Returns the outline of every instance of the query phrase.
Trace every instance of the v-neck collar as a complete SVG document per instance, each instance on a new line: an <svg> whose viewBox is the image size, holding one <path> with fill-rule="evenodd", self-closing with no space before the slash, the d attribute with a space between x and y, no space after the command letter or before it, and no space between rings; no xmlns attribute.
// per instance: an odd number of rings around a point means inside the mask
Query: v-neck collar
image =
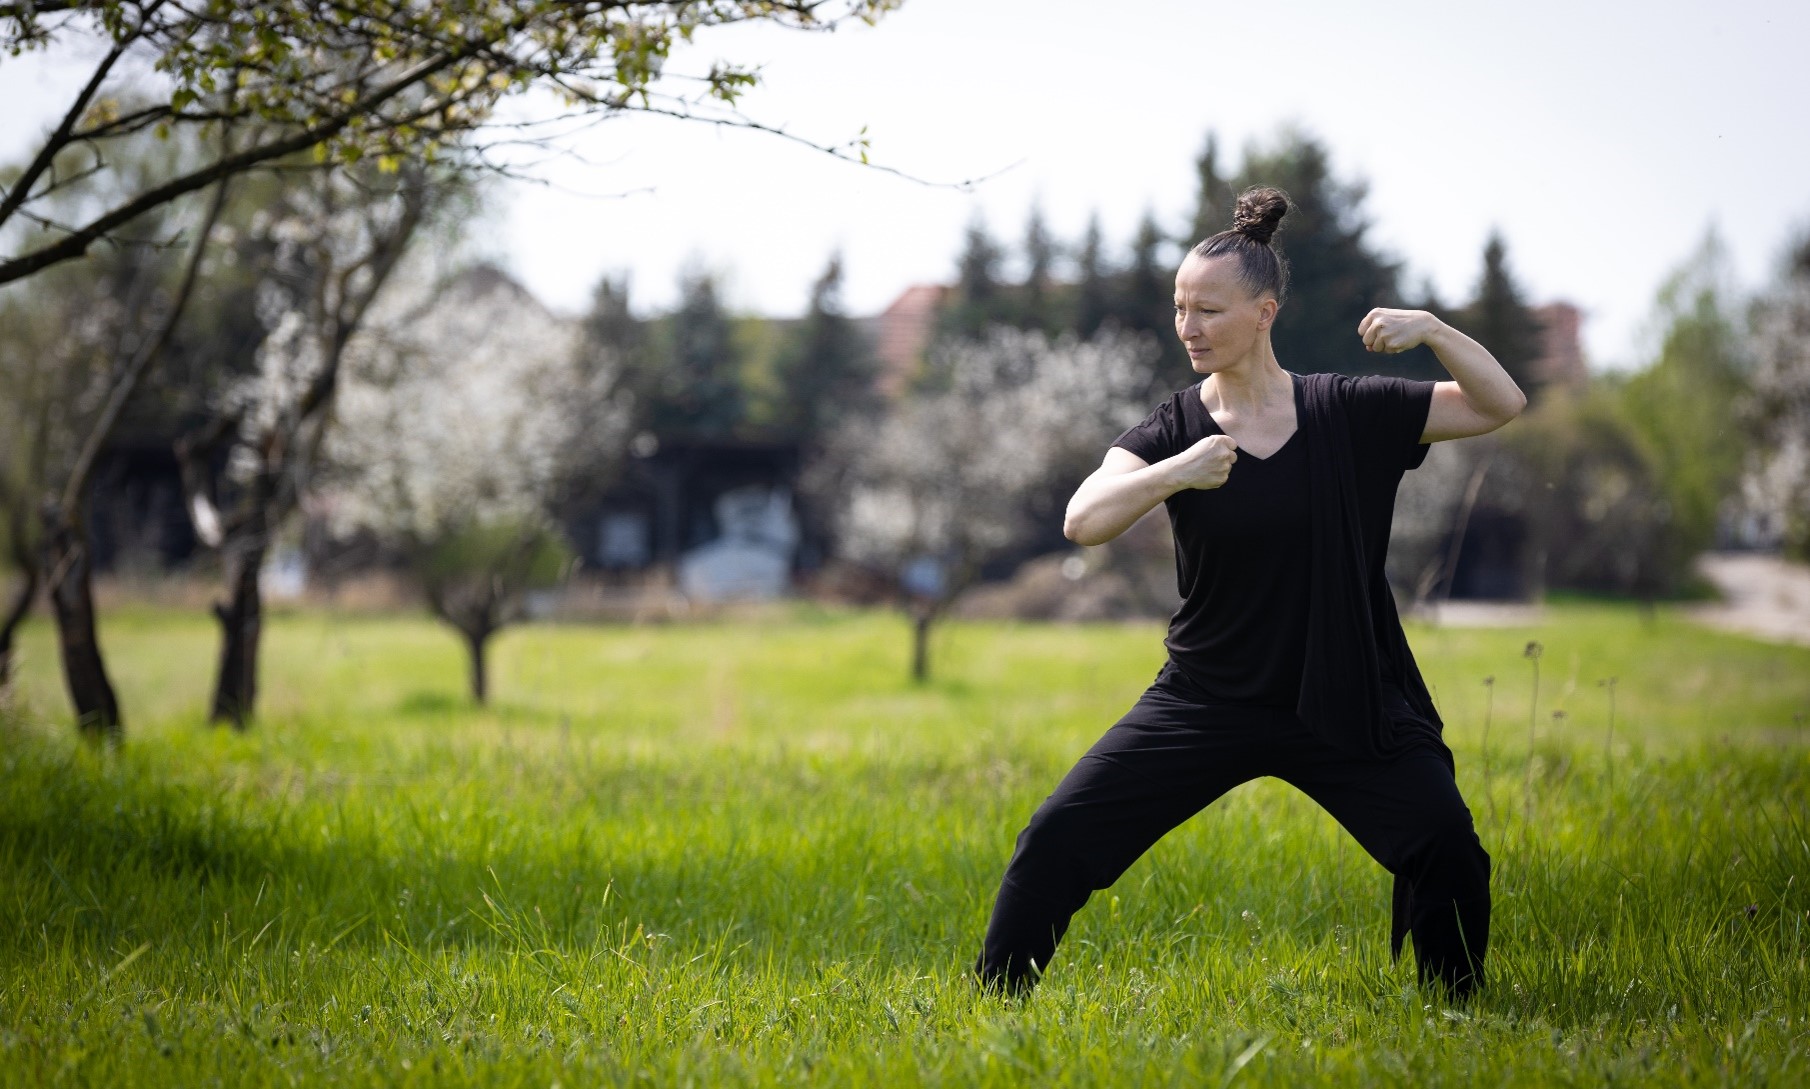
<svg viewBox="0 0 1810 1089"><path fill-rule="evenodd" d="M1291 381L1296 421L1296 427L1280 445L1268 455L1260 457L1247 451L1241 445L1237 451L1241 459L1248 458L1257 462L1269 462L1296 442L1302 431L1301 421L1304 417L1303 394L1303 382L1301 376L1289 371ZM1192 386L1189 397L1200 416L1210 429L1209 434L1229 435L1206 408L1201 396L1204 385L1204 379Z"/></svg>

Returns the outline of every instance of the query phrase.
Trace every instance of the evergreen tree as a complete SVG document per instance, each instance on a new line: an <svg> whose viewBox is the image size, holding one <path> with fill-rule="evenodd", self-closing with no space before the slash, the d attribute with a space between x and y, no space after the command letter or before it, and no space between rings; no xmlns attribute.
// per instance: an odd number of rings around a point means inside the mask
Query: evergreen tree
<svg viewBox="0 0 1810 1089"><path fill-rule="evenodd" d="M984 220L977 211L966 230L963 251L958 262L958 281L952 298L942 313L942 330L945 334L964 339L978 338L989 325L1009 322L1006 299L1001 280L1002 249L988 233Z"/></svg>
<svg viewBox="0 0 1810 1089"><path fill-rule="evenodd" d="M1131 260L1122 278L1122 288L1114 316L1121 328L1134 332L1152 333L1173 341L1173 269L1165 262L1162 249L1167 240L1148 208L1139 223L1131 248Z"/></svg>
<svg viewBox="0 0 1810 1089"><path fill-rule="evenodd" d="M733 435L744 423L746 400L741 380L741 361L733 333L733 324L720 303L715 278L707 272L695 269L682 274L680 304L675 312L662 320L660 342L649 363L653 378L648 393L647 424L657 435L693 438L724 438Z"/></svg>
<svg viewBox="0 0 1810 1089"><path fill-rule="evenodd" d="M1097 212L1090 217L1077 258L1078 279L1073 329L1083 338L1091 337L1107 319L1111 312L1111 292L1108 280L1108 272L1103 263L1101 226Z"/></svg>
<svg viewBox="0 0 1810 1089"><path fill-rule="evenodd" d="M1524 297L1508 268L1505 242L1499 231L1493 229L1484 249L1483 269L1474 299L1454 316L1456 325L1491 351L1532 400L1537 394L1537 383L1532 370L1542 351L1540 322L1524 302Z"/></svg>
<svg viewBox="0 0 1810 1089"><path fill-rule="evenodd" d="M618 368L624 384L631 388L646 377L647 334L643 322L634 317L630 309L629 278L624 274L620 279L604 276L593 291L591 308L582 321L582 363L592 371L612 363Z"/></svg>
<svg viewBox="0 0 1810 1089"><path fill-rule="evenodd" d="M1221 175L1216 134L1209 133L1201 155L1196 161L1197 177L1197 207L1187 245L1191 246L1230 227L1236 199L1236 192L1229 181Z"/></svg>
<svg viewBox="0 0 1810 1089"><path fill-rule="evenodd" d="M1026 273L1022 287L1021 310L1019 325L1024 328L1048 333L1054 331L1058 324L1057 320L1054 275L1054 265L1057 258L1056 246L1046 227L1040 206L1033 204L1027 221L1024 246Z"/></svg>
<svg viewBox="0 0 1810 1089"><path fill-rule="evenodd" d="M1163 252L1168 240L1159 227L1152 213L1147 210L1141 220L1133 240L1130 264L1117 279L1119 286L1111 319L1121 330L1150 336L1159 347L1148 393L1152 397L1158 397L1194 381L1191 365L1175 333L1173 320L1174 264Z"/></svg>
<svg viewBox="0 0 1810 1089"><path fill-rule="evenodd" d="M807 445L818 443L840 421L872 406L876 365L867 339L846 313L842 299L843 267L841 256L834 254L812 289L809 308L793 334L792 342L782 359L781 380L789 412L784 427Z"/></svg>

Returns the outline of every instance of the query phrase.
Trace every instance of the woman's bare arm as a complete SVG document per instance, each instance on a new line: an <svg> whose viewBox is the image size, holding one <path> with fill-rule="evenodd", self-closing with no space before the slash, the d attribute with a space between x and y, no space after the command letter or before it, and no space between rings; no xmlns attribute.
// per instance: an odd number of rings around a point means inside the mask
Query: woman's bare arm
<svg viewBox="0 0 1810 1089"><path fill-rule="evenodd" d="M1152 465L1122 447L1109 448L1100 468L1083 481L1067 505L1063 532L1068 539L1080 545L1098 545L1114 539L1169 496L1188 488L1215 489L1223 484L1236 457L1236 443L1226 435L1207 436L1179 454Z"/></svg>
<svg viewBox="0 0 1810 1089"><path fill-rule="evenodd" d="M1495 430L1519 415L1526 405L1526 396L1486 347L1427 312L1379 308L1371 311L1359 325L1359 334L1370 351L1393 354L1426 343L1455 380L1437 382L1421 442L1427 443L1474 436Z"/></svg>

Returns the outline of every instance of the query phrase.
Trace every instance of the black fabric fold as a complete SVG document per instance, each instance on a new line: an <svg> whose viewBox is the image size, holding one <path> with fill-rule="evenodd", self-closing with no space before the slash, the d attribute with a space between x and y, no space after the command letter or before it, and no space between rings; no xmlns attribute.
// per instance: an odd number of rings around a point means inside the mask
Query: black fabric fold
<svg viewBox="0 0 1810 1089"><path fill-rule="evenodd" d="M1391 591L1381 573L1381 556L1374 561L1366 554L1349 422L1345 414L1344 375L1320 373L1296 377L1298 422L1306 433L1310 483L1312 534L1307 642L1297 714L1319 738L1335 748L1363 758L1388 758L1423 740L1434 742L1450 762L1450 754L1439 740L1442 723L1407 642ZM1392 899L1391 950L1398 958L1414 911L1413 889L1398 875ZM1392 717L1384 697L1384 671L1396 680L1416 721Z"/></svg>
<svg viewBox="0 0 1810 1089"><path fill-rule="evenodd" d="M1338 374L1302 375L1297 386L1299 425L1305 428L1308 447L1312 532L1307 640L1297 713L1316 735L1335 748L1362 757L1378 757L1394 749L1394 729L1384 709L1379 652L1372 613L1349 430L1339 395Z"/></svg>

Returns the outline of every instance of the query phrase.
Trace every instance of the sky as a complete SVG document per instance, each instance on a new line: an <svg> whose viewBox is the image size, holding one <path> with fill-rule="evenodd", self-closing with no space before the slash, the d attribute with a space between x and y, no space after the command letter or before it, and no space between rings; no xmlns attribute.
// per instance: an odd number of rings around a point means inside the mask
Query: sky
<svg viewBox="0 0 1810 1089"><path fill-rule="evenodd" d="M911 283L951 281L964 227L979 215L997 237L1015 244L1035 203L1059 239L1076 243L1093 213L1120 256L1145 210L1179 235L1193 216L1196 157L1210 131L1231 158L1293 125L1326 143L1338 176L1366 181L1373 241L1453 302L1469 295L1492 227L1505 234L1512 268L1533 301L1569 300L1585 310L1586 352L1596 367L1634 366L1650 353L1654 294L1713 228L1727 245L1738 280L1751 289L1769 278L1792 232L1810 228L1810 70L1800 53L1810 34L1810 4L1780 0L1361 4L1306 0L1262 4L1156 0L910 0L876 24L811 35L765 27L720 28L673 56L672 70L702 72L717 58L762 65L763 84L742 101L745 114L825 145L867 134L873 159L922 181L864 168L771 136L656 118L622 117L564 138L555 155L524 166L537 180L498 183L477 244L557 310L581 312L600 275L628 275L635 307L649 313L672 303L681 270L703 266L721 275L734 308L779 316L798 314L831 252L843 254L849 310L874 314ZM56 56L0 60L0 157L23 156L80 70ZM513 107L529 115L557 108L534 97ZM971 190L940 184L985 177Z"/></svg>

